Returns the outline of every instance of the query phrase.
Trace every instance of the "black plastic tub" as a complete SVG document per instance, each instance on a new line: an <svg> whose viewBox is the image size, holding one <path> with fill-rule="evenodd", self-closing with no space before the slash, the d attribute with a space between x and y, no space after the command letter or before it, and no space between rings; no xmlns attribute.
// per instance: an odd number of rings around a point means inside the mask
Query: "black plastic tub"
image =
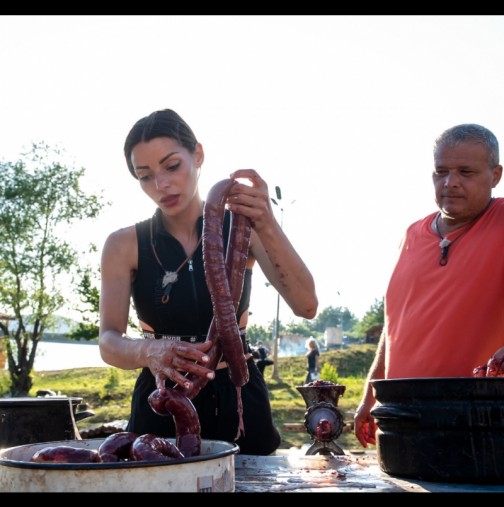
<svg viewBox="0 0 504 507"><path fill-rule="evenodd" d="M19 445L56 440L71 440L81 438L75 422L94 415L90 410L78 411L78 407L83 398L75 397L15 397L13 398L0 398L0 449Z"/></svg>
<svg viewBox="0 0 504 507"><path fill-rule="evenodd" d="M385 472L392 475L430 481L469 483L504 483L504 378L463 378L414 378L375 380L371 381L378 404L371 411L378 427L377 436L377 455L380 468Z"/></svg>

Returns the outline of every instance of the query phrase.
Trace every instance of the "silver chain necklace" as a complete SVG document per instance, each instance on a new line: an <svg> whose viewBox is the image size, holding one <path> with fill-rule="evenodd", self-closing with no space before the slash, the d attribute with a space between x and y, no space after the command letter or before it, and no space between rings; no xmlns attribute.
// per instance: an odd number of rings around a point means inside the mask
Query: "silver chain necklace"
<svg viewBox="0 0 504 507"><path fill-rule="evenodd" d="M448 255L449 247L456 241L466 234L486 211L489 207L493 200L493 196L489 201L485 207L466 227L461 233L452 240L445 237L440 233L439 224L439 220L441 216L441 212L438 212L435 220L434 225L435 231L440 239L439 246L441 249L441 255L439 261L439 265L444 266L448 263Z"/></svg>
<svg viewBox="0 0 504 507"><path fill-rule="evenodd" d="M161 299L162 303L164 304L168 303L170 294L173 284L178 281L178 273L187 262L191 261L194 254L202 241L202 235L199 239L194 251L188 256L186 258L175 271L170 271L165 269L158 255L155 247L156 245L154 234L154 227L155 215L151 218L150 225L150 241L153 254L164 273L162 281L163 295Z"/></svg>

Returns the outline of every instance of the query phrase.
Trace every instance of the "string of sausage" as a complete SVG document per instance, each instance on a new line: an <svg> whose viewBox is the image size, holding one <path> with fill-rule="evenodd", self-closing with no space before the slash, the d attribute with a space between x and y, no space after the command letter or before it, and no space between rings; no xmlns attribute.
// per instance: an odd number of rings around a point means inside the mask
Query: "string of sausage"
<svg viewBox="0 0 504 507"><path fill-rule="evenodd" d="M103 463L133 461L172 460L186 457L176 445L168 439L151 434L138 435L132 432L123 431L109 435L100 445L98 449L76 448L69 445L50 446L42 448L35 452L30 461L42 463Z"/></svg>
<svg viewBox="0 0 504 507"><path fill-rule="evenodd" d="M251 228L250 220L245 216L232 213L231 218L229 237L225 261L226 273L231 292L231 296L235 311L237 311L242 292L250 242ZM207 332L207 341L212 341L214 344L208 353L209 361L206 366L210 369L215 369L220 360L223 358L221 343L218 337L215 315ZM186 395L192 400L209 381L206 377L197 376L189 373L185 377L192 382L192 387L186 391ZM224 358L234 369L236 361L233 356L227 357L224 353ZM238 349L239 356L243 349ZM244 374L248 375L248 369L246 369ZM237 377L240 378L240 372Z"/></svg>
<svg viewBox="0 0 504 507"><path fill-rule="evenodd" d="M149 406L159 415L172 415L175 424L176 442L177 448L182 452L185 457L199 455L201 450L201 430L199 418L196 410L192 402L183 392L170 388L157 389L150 394L148 398Z"/></svg>
<svg viewBox="0 0 504 507"><path fill-rule="evenodd" d="M229 374L234 385L239 388L246 384L249 378L247 365L237 321L235 303L231 290L226 267L226 260L224 253L224 244L222 230L226 199L230 189L234 182L230 179L225 179L215 184L209 191L204 209L203 242L203 259L207 284L211 297L217 334L224 358L228 362ZM228 249L225 255L230 261L232 273L235 268L235 255L239 265L247 259L228 242ZM230 230L235 234L234 239L245 238L237 227L232 226ZM243 270L239 292L240 297L243 286Z"/></svg>
<svg viewBox="0 0 504 507"><path fill-rule="evenodd" d="M208 353L210 359L206 366L211 369L215 369L222 358L227 361L230 377L236 388L239 421L236 439L245 432L243 421L243 407L241 397L241 387L248 382L249 375L236 317L236 313L241 296L250 242L251 228L250 220L245 216L232 213L226 256L224 258L224 246L222 230L226 199L233 182L230 178L219 182L212 187L205 202L203 228L203 256L206 279L212 301L214 316L207 334L207 341L211 340L214 344ZM149 398L149 402L154 411L161 415L173 415L178 442L182 430L187 443L194 439L191 444L186 446L184 455L196 455L199 443L199 419L193 405L184 401L194 398L208 382L206 378L187 373L186 377L192 382L192 389L186 389L179 386L154 391Z"/></svg>
<svg viewBox="0 0 504 507"><path fill-rule="evenodd" d="M243 418L243 408L241 394L241 387L249 381L249 373L243 346L237 321L236 313L243 288L244 276L250 243L251 225L249 219L243 215L231 214L231 223L227 251L224 257L224 244L222 230L226 199L230 189L234 182L230 179L225 179L215 184L210 190L205 203L204 214L203 239L203 256L207 285L211 296L214 313L214 317L210 327L216 326L217 340L222 351L223 359L227 362L230 378L236 389L238 417L239 422L236 438L245 433Z"/></svg>

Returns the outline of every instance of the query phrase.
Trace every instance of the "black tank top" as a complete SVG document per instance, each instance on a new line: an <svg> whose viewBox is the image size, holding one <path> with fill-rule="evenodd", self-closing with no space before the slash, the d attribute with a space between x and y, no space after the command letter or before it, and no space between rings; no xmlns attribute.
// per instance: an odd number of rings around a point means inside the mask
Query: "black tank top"
<svg viewBox="0 0 504 507"><path fill-rule="evenodd" d="M197 336L197 341L204 341L213 316L213 308L205 277L201 243L193 255L192 261L185 264L178 273L178 280L173 284L167 304L162 302L163 291L162 282L165 270L174 272L183 263L187 256L180 242L163 228L159 208L156 212L154 233L156 254L164 267L161 267L155 257L151 246L150 219L135 224L138 241L138 269L132 287L132 299L138 318L153 328L155 333L173 336ZM252 269L246 269L243 290L237 313L237 319L248 309L250 301ZM230 223L230 211L226 210L223 223L224 251L227 247ZM203 217L198 217L198 235L202 235Z"/></svg>

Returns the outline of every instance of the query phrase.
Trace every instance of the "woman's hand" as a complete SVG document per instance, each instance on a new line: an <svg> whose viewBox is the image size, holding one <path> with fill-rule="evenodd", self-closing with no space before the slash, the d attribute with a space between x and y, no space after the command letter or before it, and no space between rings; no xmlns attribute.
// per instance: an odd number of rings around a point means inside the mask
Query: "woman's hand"
<svg viewBox="0 0 504 507"><path fill-rule="evenodd" d="M271 283L291 309L296 316L308 319L314 318L317 312L318 304L313 276L283 231L281 225L275 218L272 207L267 184L254 169L241 169L234 172L229 177L234 180L249 179L250 185L236 181L228 193L227 206L231 212L244 215L250 219L252 227L248 267L252 267L253 263L257 261L267 280Z"/></svg>
<svg viewBox="0 0 504 507"><path fill-rule="evenodd" d="M165 381L169 379L187 389L192 388L192 383L185 377L185 373L191 373L195 375L212 379L215 377L215 372L203 365L209 361L209 356L206 354L210 349L212 345L211 341L195 344L191 344L180 341L161 340L150 340L146 354L147 366L155 377L157 389L161 389L165 388Z"/></svg>
<svg viewBox="0 0 504 507"><path fill-rule="evenodd" d="M230 211L247 216L251 220L252 226L258 232L265 227L270 227L275 220L271 205L271 200L269 196L268 187L266 183L254 169L239 169L231 174L230 178L234 180L241 179L247 179L251 182L251 186L237 181L231 188L228 194L227 204Z"/></svg>

